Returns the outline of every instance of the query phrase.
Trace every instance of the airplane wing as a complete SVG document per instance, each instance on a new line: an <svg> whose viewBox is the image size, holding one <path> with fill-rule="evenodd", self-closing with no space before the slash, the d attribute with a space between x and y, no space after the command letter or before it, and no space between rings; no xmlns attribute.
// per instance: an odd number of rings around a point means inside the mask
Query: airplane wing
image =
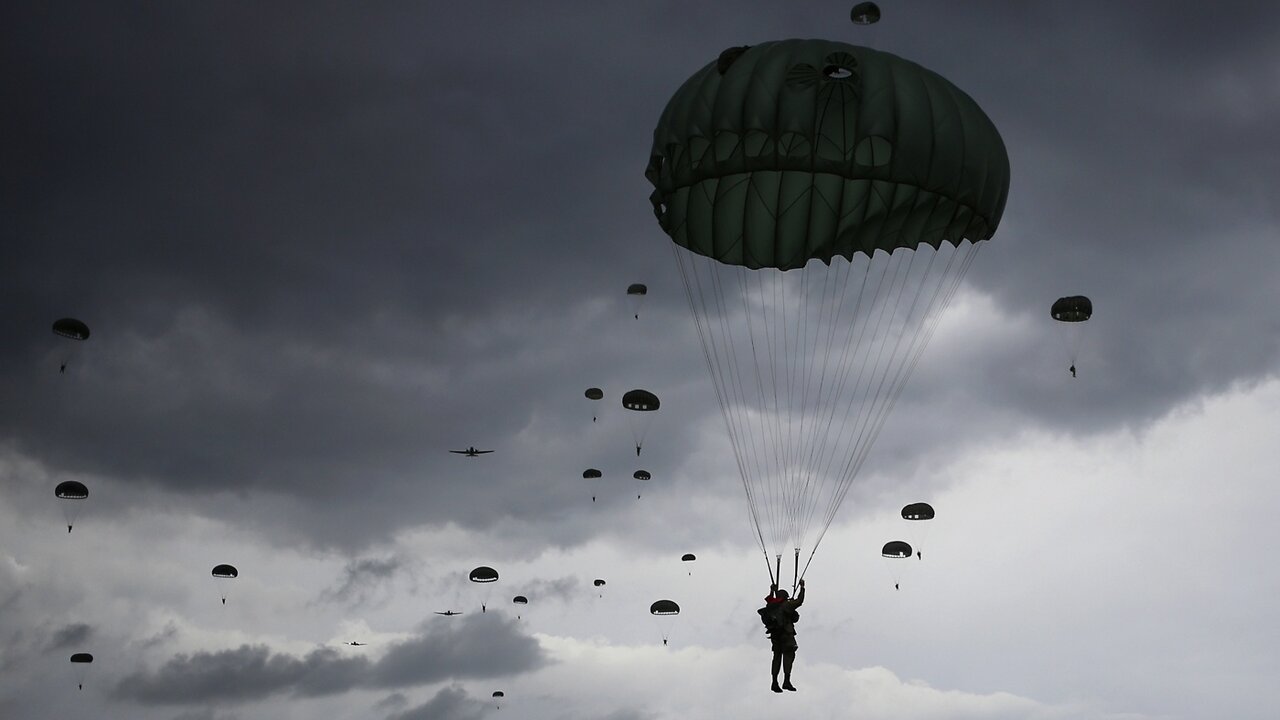
<svg viewBox="0 0 1280 720"><path fill-rule="evenodd" d="M493 450L475 450L474 453L477 454L486 454L494 452Z"/></svg>
<svg viewBox="0 0 1280 720"><path fill-rule="evenodd" d="M469 451L465 450L449 450L450 453L460 454L464 454L464 455L469 453Z"/></svg>

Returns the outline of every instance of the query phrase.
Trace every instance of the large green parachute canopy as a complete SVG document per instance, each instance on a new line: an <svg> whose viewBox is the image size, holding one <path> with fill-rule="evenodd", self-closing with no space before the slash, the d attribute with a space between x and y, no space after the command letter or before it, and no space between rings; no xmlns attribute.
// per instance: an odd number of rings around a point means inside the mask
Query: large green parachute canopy
<svg viewBox="0 0 1280 720"><path fill-rule="evenodd" d="M635 283L628 286L627 291L627 295L634 295L643 296L647 294L647 285L640 283Z"/></svg>
<svg viewBox="0 0 1280 720"><path fill-rule="evenodd" d="M898 559L912 557L913 551L909 543L902 541L891 541L883 545L882 552L882 557Z"/></svg>
<svg viewBox="0 0 1280 720"><path fill-rule="evenodd" d="M74 318L62 318L53 323L52 330L56 335L76 340L84 340L88 338L90 334L90 330L84 322Z"/></svg>
<svg viewBox="0 0 1280 720"><path fill-rule="evenodd" d="M70 663L93 663L93 655L89 653L82 653L71 654L70 659Z"/></svg>
<svg viewBox="0 0 1280 720"><path fill-rule="evenodd" d="M689 78L670 99L656 127L646 175L654 188L650 200L662 230L670 237L746 493L752 523L773 575L774 556L807 550L810 561L907 381L981 245L995 233L1005 208L1010 177L1008 156L998 130L973 99L936 73L889 53L834 41L793 39L728 49Z"/></svg>
<svg viewBox="0 0 1280 720"><path fill-rule="evenodd" d="M850 16L853 23L859 25L869 25L877 23L881 17L881 11L877 4L873 2L859 2L853 6Z"/></svg>
<svg viewBox="0 0 1280 720"><path fill-rule="evenodd" d="M490 567L486 566L480 566L475 568L470 572L469 576L470 582L481 583L489 583L497 581L499 578L497 571Z"/></svg>
<svg viewBox="0 0 1280 720"><path fill-rule="evenodd" d="M238 569L229 564L217 564L211 571L212 576L216 578L227 579L232 579L238 577Z"/></svg>
<svg viewBox="0 0 1280 720"><path fill-rule="evenodd" d="M1088 321L1092 314L1092 304L1090 299L1084 296L1071 296L1058 298L1051 307L1051 317L1058 321L1071 323Z"/></svg>
<svg viewBox="0 0 1280 720"><path fill-rule="evenodd" d="M87 488L83 483L76 481L65 481L58 484L55 489L55 496L60 499L77 500L82 500L88 498L88 492Z"/></svg>
<svg viewBox="0 0 1280 720"><path fill-rule="evenodd" d="M926 502L908 504L901 509L901 518L914 521L927 520L932 520L935 516L935 512L932 506Z"/></svg>
<svg viewBox="0 0 1280 720"><path fill-rule="evenodd" d="M650 611L652 615L660 616L677 615L680 613L680 607L675 601L665 599L656 601L651 604Z"/></svg>

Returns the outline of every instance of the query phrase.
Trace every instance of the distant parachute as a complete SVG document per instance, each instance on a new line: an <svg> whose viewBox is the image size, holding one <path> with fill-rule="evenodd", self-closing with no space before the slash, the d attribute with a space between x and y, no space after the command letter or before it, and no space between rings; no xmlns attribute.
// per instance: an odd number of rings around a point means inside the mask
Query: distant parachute
<svg viewBox="0 0 1280 720"><path fill-rule="evenodd" d="M680 614L680 606L675 602L668 599L664 599L653 602L650 607L650 614L657 619L664 646L668 641L673 618Z"/></svg>
<svg viewBox="0 0 1280 720"><path fill-rule="evenodd" d="M911 556L913 552L910 544L904 541L892 541L885 544L882 549L882 556L886 558L906 558Z"/></svg>
<svg viewBox="0 0 1280 720"><path fill-rule="evenodd" d="M1083 324L1091 318L1093 310L1091 300L1084 296L1070 296L1060 298L1051 305L1051 317L1058 322L1065 323L1067 329L1065 341L1070 359L1070 365L1069 370L1073 378L1076 377L1076 366L1079 344L1082 333Z"/></svg>
<svg viewBox="0 0 1280 720"><path fill-rule="evenodd" d="M516 595L512 600L513 604L519 605L523 606L528 604L528 600L526 596L520 595ZM521 615L517 614L517 619L521 619Z"/></svg>
<svg viewBox="0 0 1280 720"><path fill-rule="evenodd" d="M1070 296L1060 298L1051 305L1051 317L1057 321L1070 323L1083 322L1089 320L1093 312L1091 300L1084 296Z"/></svg>
<svg viewBox="0 0 1280 720"><path fill-rule="evenodd" d="M647 285L640 283L633 283L627 289L627 294L631 302L631 310L635 318L638 319L638 312L644 298L647 294Z"/></svg>
<svg viewBox="0 0 1280 720"><path fill-rule="evenodd" d="M602 477L602 472L598 469L593 468L589 468L583 471L582 476L585 479L598 479Z"/></svg>
<svg viewBox="0 0 1280 720"><path fill-rule="evenodd" d="M84 322L74 318L63 318L53 322L52 331L56 334L66 338L83 341L88 338L90 334L90 330Z"/></svg>
<svg viewBox="0 0 1280 720"><path fill-rule="evenodd" d="M881 17L881 12L877 4L873 2L859 2L851 9L851 20L854 24L861 25L869 25L877 23Z"/></svg>
<svg viewBox="0 0 1280 720"><path fill-rule="evenodd" d="M696 561L696 556L691 553L685 553L681 558L681 562L691 562ZM689 577L692 574L690 569L688 573Z"/></svg>
<svg viewBox="0 0 1280 720"><path fill-rule="evenodd" d="M592 387L585 390L585 397L590 400L595 401L600 401L603 397L603 392L600 388ZM593 414L592 421L596 422L597 418L595 414L594 403L593 404Z"/></svg>
<svg viewBox="0 0 1280 720"><path fill-rule="evenodd" d="M633 473L633 478L640 481L645 482L649 481L652 477L651 473L645 470L638 470ZM637 499L640 499L641 495L638 492Z"/></svg>
<svg viewBox="0 0 1280 720"><path fill-rule="evenodd" d="M55 496L61 500L72 501L60 503L68 529L68 533L72 532L72 527L82 507L81 501L87 499L88 495L87 487L83 483L76 481L65 481L58 484L55 488Z"/></svg>
<svg viewBox="0 0 1280 720"><path fill-rule="evenodd" d="M81 341L85 340L90 336L90 331L87 325L83 322L74 318L63 318L54 322L52 326L53 333L60 336L74 340ZM70 360L66 359L61 363L60 372L64 372Z"/></svg>
<svg viewBox="0 0 1280 720"><path fill-rule="evenodd" d="M927 503L919 502L921 503L914 503L904 506L901 512L901 518L914 521L927 520L932 520L935 516L935 512L932 506Z"/></svg>
<svg viewBox="0 0 1280 720"><path fill-rule="evenodd" d="M494 691L492 694L492 698L497 699L501 699L505 697L505 693L502 691ZM500 709L500 704L496 704L496 707Z"/></svg>
<svg viewBox="0 0 1280 720"><path fill-rule="evenodd" d="M84 677L87 673L87 666L92 663L94 659L92 654L81 652L70 655L70 662L80 667L76 673L76 677L78 688L82 690Z"/></svg>
<svg viewBox="0 0 1280 720"><path fill-rule="evenodd" d="M912 521L912 525L922 525L923 529L917 534L913 533L909 543L915 548L917 558L922 560L922 545L927 538L931 523L921 521L928 521L934 519L935 515L934 509L929 503L919 502L905 505L901 511L901 515L904 520Z"/></svg>
<svg viewBox="0 0 1280 720"><path fill-rule="evenodd" d="M238 572L237 568L229 564L219 564L214 566L211 572L213 578L225 580L230 579L234 579L238 577ZM226 586L222 585L224 589L221 598L222 604L225 605L227 597Z"/></svg>
<svg viewBox="0 0 1280 720"><path fill-rule="evenodd" d="M894 581L895 589L899 589L899 585L903 567L898 561L912 556L913 550L909 543L902 541L891 541L883 545L882 556L885 560L887 570Z"/></svg>
<svg viewBox="0 0 1280 720"><path fill-rule="evenodd" d="M493 568L486 566L479 566L470 571L469 576L469 580L474 583L486 586L486 589L480 592L482 612L487 612L487 604L492 594L491 584L496 582L499 578L498 572Z"/></svg>
<svg viewBox="0 0 1280 720"><path fill-rule="evenodd" d="M675 601L665 599L656 601L651 604L650 610L651 614L656 616L677 615L680 613L680 607Z"/></svg>
<svg viewBox="0 0 1280 720"><path fill-rule="evenodd" d="M660 406L660 400L654 393L641 389L635 389L623 394L622 403L624 408L633 411L631 426L636 448L636 455L640 455L643 442L652 418L652 413L658 410Z"/></svg>
<svg viewBox="0 0 1280 720"><path fill-rule="evenodd" d="M597 578L593 582L594 587L598 588L602 588L607 584L605 580ZM602 598L603 595L601 590L598 596Z"/></svg>

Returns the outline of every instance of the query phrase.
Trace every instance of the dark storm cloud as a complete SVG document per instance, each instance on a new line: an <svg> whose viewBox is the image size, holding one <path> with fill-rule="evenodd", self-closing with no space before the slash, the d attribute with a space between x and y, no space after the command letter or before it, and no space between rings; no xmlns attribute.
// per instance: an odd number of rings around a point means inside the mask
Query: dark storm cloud
<svg viewBox="0 0 1280 720"><path fill-rule="evenodd" d="M334 586L324 591L320 597L324 600L357 604L365 602L371 594L391 580L402 567L403 563L399 558L391 557L385 559L367 558L350 561L344 569L343 575Z"/></svg>
<svg viewBox="0 0 1280 720"><path fill-rule="evenodd" d="M429 701L414 708L388 716L386 720L478 720L486 716L495 706L480 699L471 698L462 687L451 686L442 689Z"/></svg>
<svg viewBox="0 0 1280 720"><path fill-rule="evenodd" d="M583 582L581 578L571 576L548 580L537 579L516 584L515 589L518 593L527 597L533 604L552 599L568 602L580 594Z"/></svg>
<svg viewBox="0 0 1280 720"><path fill-rule="evenodd" d="M0 119L7 142L0 170L7 256L1 265L0 438L56 471L87 471L129 483L115 511L155 501L153 489L189 498L190 509L264 529L288 540L357 549L414 525L453 522L473 530L529 533L545 543L575 543L617 525L603 513L583 518L581 468L615 463L606 479L630 476L607 427L584 429L581 389L649 387L672 397L661 424L676 429L716 413L666 241L653 218L642 173L658 112L677 85L725 47L787 36L854 36L830 7L757 2L734 8L645 3L551 11L541 7L145 5L6 6L0 13L1 92L12 99ZM1189 397L1272 372L1280 354L1275 284L1280 105L1270 59L1280 25L1262 4L1218 4L1206 24L1199 3L917 4L890 9L877 44L939 71L977 98L1004 134L1014 169L1006 223L976 264L969 281L1017 319L1034 318L1037 330L976 358L977 364L910 388L898 412L943 426L1019 427L1030 423L1093 433L1144 422ZM1059 294L1090 294L1098 307L1083 345L1080 384L1051 386L1031 358L1054 339L1046 308ZM656 488L693 446L689 434L658 430L644 457ZM95 335L73 346L47 330L63 314L82 317ZM641 321L630 322L621 292L633 280L650 285ZM472 462L444 454L470 444L495 446L499 453ZM952 369L956 360L930 354L927 362Z"/></svg>
<svg viewBox="0 0 1280 720"><path fill-rule="evenodd" d="M397 692L386 696L375 703L374 708L381 711L398 711L408 704L408 699L402 692Z"/></svg>
<svg viewBox="0 0 1280 720"><path fill-rule="evenodd" d="M62 627L55 631L46 648L50 651L58 651L70 648L79 648L93 636L95 628L85 623L74 623Z"/></svg>
<svg viewBox="0 0 1280 720"><path fill-rule="evenodd" d="M518 634L515 623L484 617L465 619L458 623L425 623L421 635L392 645L381 658L373 662L354 648L319 648L301 657L271 651L266 645L246 645L230 650L175 655L155 672L139 671L119 681L113 696L151 706L208 702L246 703L285 693L300 697L316 697L343 693L358 688L403 688L454 678L499 678L533 670L547 662L535 639Z"/></svg>
<svg viewBox="0 0 1280 720"><path fill-rule="evenodd" d="M233 713L224 713L216 712L211 709L203 709L184 712L176 716L171 720L237 720L240 716Z"/></svg>

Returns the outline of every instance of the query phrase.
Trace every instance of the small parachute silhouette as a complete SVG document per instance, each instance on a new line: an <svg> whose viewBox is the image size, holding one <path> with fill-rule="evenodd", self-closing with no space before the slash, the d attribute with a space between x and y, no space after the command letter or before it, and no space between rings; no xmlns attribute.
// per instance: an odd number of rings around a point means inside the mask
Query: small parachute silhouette
<svg viewBox="0 0 1280 720"><path fill-rule="evenodd" d="M929 503L920 502L905 505L901 511L901 518L917 523L934 519L935 515L934 509ZM924 523L923 529L917 537L913 534L911 541L918 559L922 560L922 544L927 536L930 523Z"/></svg>
<svg viewBox="0 0 1280 720"><path fill-rule="evenodd" d="M634 389L624 394L622 402L624 408L633 411L631 425L637 456L639 456L642 448L643 442L652 418L652 413L658 410L660 406L660 400L654 393L643 389Z"/></svg>
<svg viewBox="0 0 1280 720"><path fill-rule="evenodd" d="M899 589L902 567L897 561L903 559L911 557L913 553L911 545L904 541L891 541L884 544L882 551L882 556L885 560L887 569L894 581L895 590Z"/></svg>
<svg viewBox="0 0 1280 720"><path fill-rule="evenodd" d="M910 544L904 541L892 541L885 544L882 549L882 557L899 559L910 557L913 552Z"/></svg>
<svg viewBox="0 0 1280 720"><path fill-rule="evenodd" d="M92 654L85 652L80 652L70 655L70 663L81 666L77 673L77 684L79 689L83 690L83 679L87 672L87 666L92 663L94 659Z"/></svg>
<svg viewBox="0 0 1280 720"><path fill-rule="evenodd" d="M591 387L586 389L584 394L586 398L592 401L598 401L602 399L604 395L602 389L595 387ZM593 414L592 421L597 422L597 416L595 415L594 402L593 404Z"/></svg>
<svg viewBox="0 0 1280 720"><path fill-rule="evenodd" d="M853 23L857 25L869 25L877 23L881 17L881 11L877 4L873 2L859 2L853 6L850 16Z"/></svg>
<svg viewBox="0 0 1280 720"><path fill-rule="evenodd" d="M932 506L927 503L922 502L918 503L914 503L904 506L901 512L901 518L913 521L930 520L935 517L935 512Z"/></svg>
<svg viewBox="0 0 1280 720"><path fill-rule="evenodd" d="M644 298L647 294L647 286L642 283L633 283L627 287L627 294L631 302L631 310L635 318L638 319L638 312Z"/></svg>
<svg viewBox="0 0 1280 720"><path fill-rule="evenodd" d="M499 578L497 571L490 567L486 566L480 566L473 569L469 574L469 578L471 582L480 583L489 583L497 581Z"/></svg>
<svg viewBox="0 0 1280 720"><path fill-rule="evenodd" d="M228 564L218 564L212 568L211 574L213 578L223 580L234 579L238 577L238 569L232 565ZM227 597L226 591L224 589L221 599L222 604L225 605Z"/></svg>
<svg viewBox="0 0 1280 720"><path fill-rule="evenodd" d="M651 473L645 470L636 470L633 474L633 478L642 482L649 481L652 477ZM639 492L636 499L640 499L641 495Z"/></svg>
<svg viewBox="0 0 1280 720"><path fill-rule="evenodd" d="M1092 301L1086 296L1068 296L1059 298L1052 304L1050 313L1052 318L1057 321L1066 324L1067 331L1065 340L1070 358L1069 372L1075 379L1079 344L1082 333L1083 324L1091 318L1093 312Z"/></svg>
<svg viewBox="0 0 1280 720"><path fill-rule="evenodd" d="M61 503L69 534L72 530L73 525L82 505L81 501L88 498L88 489L83 483L76 481L65 481L58 484L55 488L55 497L68 502Z"/></svg>
<svg viewBox="0 0 1280 720"><path fill-rule="evenodd" d="M54 322L52 326L52 331L56 334L66 338L83 341L87 339L90 334L90 330L84 322L74 318L63 318Z"/></svg>
<svg viewBox="0 0 1280 720"><path fill-rule="evenodd" d="M61 318L53 323L52 328L53 333L62 337L78 341L84 341L89 337L90 331L87 325L83 322L74 318ZM69 363L69 360L63 360L60 366L60 373L64 373Z"/></svg>
<svg viewBox="0 0 1280 720"><path fill-rule="evenodd" d="M652 603L650 607L650 614L658 620L659 627L664 645L668 643L672 619L680 614L680 607L676 602L668 599L662 599Z"/></svg>

